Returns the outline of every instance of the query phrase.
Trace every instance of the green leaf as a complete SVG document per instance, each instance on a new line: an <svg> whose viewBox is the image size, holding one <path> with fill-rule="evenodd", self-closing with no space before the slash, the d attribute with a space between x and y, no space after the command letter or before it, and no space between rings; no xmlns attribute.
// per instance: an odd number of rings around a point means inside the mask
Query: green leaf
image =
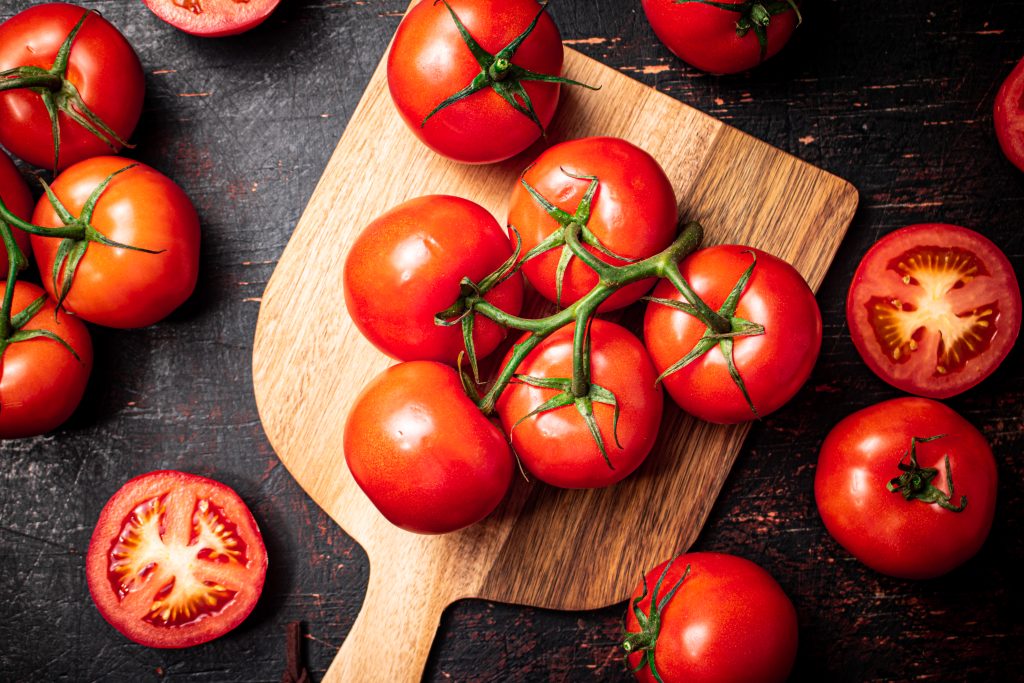
<svg viewBox="0 0 1024 683"><path fill-rule="evenodd" d="M63 339L54 333L48 330L19 330L9 337L8 343L17 343L39 338L45 338L57 342L73 355L75 359L81 362L81 359L74 349Z"/></svg>
<svg viewBox="0 0 1024 683"><path fill-rule="evenodd" d="M46 293L36 299L20 312L11 318L11 325L14 330L19 330L33 318L45 304L48 297Z"/></svg>
<svg viewBox="0 0 1024 683"><path fill-rule="evenodd" d="M729 373L735 383L741 391L750 409L756 418L760 418L759 414L736 367L734 361L733 354L734 340L731 338L726 338L718 342L726 362Z"/></svg>
<svg viewBox="0 0 1024 683"><path fill-rule="evenodd" d="M454 22L464 42L481 68L484 72L489 67L493 60L493 56L481 47L469 32L459 17L446 0L442 0Z"/></svg>
<svg viewBox="0 0 1024 683"><path fill-rule="evenodd" d="M125 172L138 166L137 162L126 166L110 174L93 190L83 206L80 216L80 220L86 223L91 222L95 207L100 197L105 191L114 178Z"/></svg>

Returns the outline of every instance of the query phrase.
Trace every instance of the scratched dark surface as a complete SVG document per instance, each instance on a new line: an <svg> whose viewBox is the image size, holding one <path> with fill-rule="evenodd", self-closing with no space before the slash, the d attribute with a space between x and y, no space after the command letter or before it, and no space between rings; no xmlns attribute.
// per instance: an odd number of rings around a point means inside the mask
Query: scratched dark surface
<svg viewBox="0 0 1024 683"><path fill-rule="evenodd" d="M174 177L192 197L204 221L202 271L197 293L184 308L157 326L131 333L93 328L97 362L83 406L63 429L45 437L0 445L0 681L274 681L284 666L284 624L301 619L307 626L306 656L317 678L326 669L358 612L368 576L365 554L308 499L277 460L261 431L251 390L250 357L260 294L406 4L404 0L287 0L266 25L243 37L211 41L191 38L160 22L137 0L90 2L123 30L138 51L147 73L146 106L132 155ZM556 0L550 9L570 45L640 80L852 181L861 191L861 208L819 295L824 317L824 351L810 382L788 407L756 426L695 548L736 553L759 562L777 577L798 608L801 640L795 680L1011 680L1024 676L1024 598L1018 584L1024 555L1021 483L1024 472L1024 365L1019 347L994 378L949 403L985 433L996 454L1001 479L996 521L987 544L975 559L946 577L928 582L899 581L866 570L828 537L815 510L812 488L818 446L832 424L856 409L897 394L861 364L847 333L843 311L846 286L861 255L876 238L906 223L939 220L972 226L994 239L1024 276L1024 176L1002 157L993 134L991 108L997 85L1024 53L1024 20L1014 0L924 0L805 3L806 23L781 55L750 74L722 78L703 75L677 61L654 37L636 0ZM157 651L131 644L101 620L86 591L82 557L101 506L124 481L140 473L169 466L224 480L248 501L265 534L272 565L262 600L243 626L220 640L185 651ZM445 613L424 680L434 681L630 681L616 650L623 606L587 613L561 613L464 600ZM0 0L0 20L31 3Z"/></svg>

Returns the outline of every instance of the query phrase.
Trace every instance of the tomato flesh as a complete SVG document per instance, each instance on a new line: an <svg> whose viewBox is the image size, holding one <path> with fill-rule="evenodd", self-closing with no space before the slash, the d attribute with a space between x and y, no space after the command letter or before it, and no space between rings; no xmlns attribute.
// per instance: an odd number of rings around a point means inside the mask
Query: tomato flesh
<svg viewBox="0 0 1024 683"><path fill-rule="evenodd" d="M145 646L169 648L190 646L216 638L235 627L251 612L262 588L268 561L258 527L244 503L233 491L215 481L181 472L164 471L147 474L128 482L105 506L93 535L87 559L87 576L91 593L103 617L127 637Z"/></svg>
<svg viewBox="0 0 1024 683"><path fill-rule="evenodd" d="M900 389L931 397L948 397L970 388L992 373L1008 352L1019 332L1021 316L1020 292L1011 266L999 249L978 233L955 226L933 224L910 226L885 237L868 252L854 276L847 303L847 314L856 347L877 375Z"/></svg>
<svg viewBox="0 0 1024 683"><path fill-rule="evenodd" d="M204 37L221 37L239 34L252 29L265 21L278 5L281 0L144 0L147 7L163 21L187 33Z"/></svg>

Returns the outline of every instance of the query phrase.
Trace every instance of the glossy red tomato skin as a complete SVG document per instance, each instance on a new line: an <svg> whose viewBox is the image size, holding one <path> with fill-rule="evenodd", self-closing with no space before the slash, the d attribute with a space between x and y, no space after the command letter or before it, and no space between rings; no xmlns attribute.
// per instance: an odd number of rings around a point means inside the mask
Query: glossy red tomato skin
<svg viewBox="0 0 1024 683"><path fill-rule="evenodd" d="M94 13L86 19L72 46L67 76L91 110L125 141L131 135L141 115L145 85L141 63L132 47L118 30L98 14ZM71 4L49 3L29 7L0 26L0 71L27 65L50 69L60 47L86 10ZM0 142L16 156L35 166L52 169L54 157L51 124L42 99L37 93L24 89L0 93ZM64 169L84 159L113 151L109 145L61 113L59 117L61 133L60 168Z"/></svg>
<svg viewBox="0 0 1024 683"><path fill-rule="evenodd" d="M263 589L269 561L260 530L248 507L235 491L220 482L201 476L173 470L160 470L138 476L125 483L104 506L93 532L86 557L86 575L89 591L96 607L106 621L128 639L146 647L172 649L191 647L221 637L241 624L253 610ZM167 501L165 519L187 519L188 504L206 500L222 513L224 522L230 526L232 536L244 544L244 556L237 563L227 562L232 571L230 587L236 591L232 599L217 612L186 624L171 626L158 625L144 620L146 609L136 612L123 605L130 596L120 597L111 582L110 568L114 547L129 517L135 514L139 503L163 495ZM155 596L149 597L157 587L150 584L163 568L157 562L140 586L128 593L137 595L144 609ZM166 527L162 525L161 536L173 542ZM193 561L190 566L203 565L203 561Z"/></svg>
<svg viewBox="0 0 1024 683"><path fill-rule="evenodd" d="M59 336L78 353L78 359L57 341L41 338L10 344L0 357L0 439L19 438L39 435L56 429L71 416L81 401L91 372L93 357L91 338L85 325L75 317L62 312L56 315L54 302L50 299L22 329L47 330ZM45 292L36 285L20 281L15 286L12 315L17 315ZM0 299L5 294L7 283L0 281Z"/></svg>
<svg viewBox="0 0 1024 683"><path fill-rule="evenodd" d="M576 407L571 405L533 416L515 426L518 421L559 392L513 381L498 399L497 408L503 426L523 466L539 480L563 488L598 488L615 484L636 470L644 461L655 444L663 410L663 392L655 383L656 374L648 354L639 340L627 330L613 323L597 319L592 324L591 381L615 394L620 410L616 445L613 427L614 407L595 403L593 408L608 456L615 468L609 467ZM552 334L530 353L517 370L517 374L546 378L572 378L573 324ZM510 362L511 351L503 363Z"/></svg>
<svg viewBox="0 0 1024 683"><path fill-rule="evenodd" d="M251 30L265 21L279 4L280 0L178 0L144 0L147 7L159 18L170 25L192 35L211 38L231 36Z"/></svg>
<svg viewBox="0 0 1024 683"><path fill-rule="evenodd" d="M0 151L0 197L9 210L24 220L28 220L32 212L33 202L31 194L24 180L11 160L4 152ZM27 259L31 257L29 237L27 233L12 227L12 233L19 247ZM6 251L0 242L0 281L7 278L9 264Z"/></svg>
<svg viewBox="0 0 1024 683"><path fill-rule="evenodd" d="M344 443L345 458L356 482L382 514L396 526L415 533L436 534L452 532L482 520L498 506L510 486L514 463L505 435L485 417L464 392L456 371L447 365L429 361L411 361L388 368L371 381L356 400L345 424Z"/></svg>
<svg viewBox="0 0 1024 683"><path fill-rule="evenodd" d="M994 106L994 120L997 137L1004 154L1019 169L1024 171L1024 59L1022 59L1006 79L997 94Z"/></svg>
<svg viewBox="0 0 1024 683"><path fill-rule="evenodd" d="M644 150L620 138L592 137L565 142L547 149L525 172L523 178L551 203L573 215L591 182L572 178L565 171L578 176L597 176L600 182L592 204L588 228L609 251L630 259L651 257L669 246L677 233L678 210L673 186L659 163ZM511 195L508 223L520 233L523 255L548 237L559 226L518 181ZM557 302L556 275L561 249L554 249L524 263L523 273L536 290L551 302ZM590 268L574 257L564 273L561 306L569 306L597 285L598 278ZM623 287L600 306L601 311L617 309L636 301L654 285L654 279L648 279ZM588 246L603 261L621 267L629 262L609 257ZM515 239L510 227L510 238Z"/></svg>
<svg viewBox="0 0 1024 683"><path fill-rule="evenodd" d="M1009 353L1019 335L1022 316L1021 291L1011 263L995 244L979 233L960 226L932 223L907 226L885 236L868 250L855 273L848 294L846 312L852 339L863 360L878 377L902 391L931 398L948 398L970 389L992 374ZM985 352L966 362L962 369L939 376L933 357L939 338L929 330L914 354L900 364L887 356L872 328L867 305L871 297L878 296L910 302L922 295L921 288L902 282L900 272L890 266L895 258L922 247L960 248L978 259L988 275L975 277L964 286L942 293L957 305L957 315L981 304L997 303L999 314L991 321L994 334Z"/></svg>
<svg viewBox="0 0 1024 683"><path fill-rule="evenodd" d="M913 579L933 578L951 571L975 555L985 541L993 522L997 489L996 463L986 440L977 429L947 406L927 398L905 397L876 404L848 416L833 428L822 445L815 478L815 499L825 526L838 543L870 568L892 576ZM968 503L962 512L952 512L934 504L905 500L901 494L888 491L885 484L900 474L898 464L908 451L911 437L925 438L942 434L946 435L933 442L916 444L919 466L939 469L939 475L932 483L948 495L944 458L948 454L955 489L951 503L959 504L961 495L967 495Z"/></svg>
<svg viewBox="0 0 1024 683"><path fill-rule="evenodd" d="M526 116L518 112L489 87L437 113L422 127L423 119L439 104L471 83L481 70L462 38L445 5L431 0L423 0L408 12L399 27L389 54L387 72L390 93L399 113L411 131L425 144L439 154L463 163L484 164L505 160L523 151L541 137L541 129ZM451 0L449 4L477 42L491 54L496 54L529 27L540 8L536 0ZM560 76L563 60L563 50L559 30L545 12L533 31L517 50L511 63L534 72ZM523 83L539 120L546 129L554 114L559 98L559 84L527 81Z"/></svg>
<svg viewBox="0 0 1024 683"><path fill-rule="evenodd" d="M140 328L159 322L186 301L193 292L198 276L200 240L199 218L189 198L177 184L151 167L140 164L113 179L98 199L91 224L107 238L123 244L161 251L153 254L91 243L80 263L64 306L87 321L113 328ZM137 162L119 157L94 157L69 168L58 176L52 184L53 191L72 215L79 216L88 198L108 175ZM61 239L33 235L31 239L34 254L44 286L51 297L55 296L52 272ZM63 224L45 195L37 202L32 222L43 227L59 227Z"/></svg>
<svg viewBox="0 0 1024 683"><path fill-rule="evenodd" d="M513 253L512 246L493 217L481 206L459 197L432 195L409 200L375 219L357 238L347 256L343 272L346 307L360 332L383 353L400 360L433 360L454 365L465 348L460 325L445 327L436 325L433 317L455 303L460 294L460 282L465 276L478 283L501 266ZM490 291L484 298L508 313L516 316L521 310L523 294L521 277L517 274ZM479 358L491 353L507 335L504 328L479 315L474 322L474 347Z"/></svg>
<svg viewBox="0 0 1024 683"><path fill-rule="evenodd" d="M686 682L691 683L781 683L787 679L795 661L798 645L798 623L794 607L780 586L768 572L746 559L722 553L698 552L677 557L664 580L659 598L664 597L690 566L690 573L662 613L661 628L655 650L655 663L664 683ZM648 596L638 605L646 616L650 613L650 595L667 562L647 572ZM642 582L635 588L628 604L626 619L626 633L640 631L632 604L643 592ZM642 683L657 683L648 666L636 671L636 679ZM639 665L641 654L635 653L627 657L631 669Z"/></svg>
<svg viewBox="0 0 1024 683"><path fill-rule="evenodd" d="M696 251L680 264L681 273L697 294L714 310L718 310L756 255L756 265L735 313L739 317L765 326L765 335L737 337L734 344L734 361L760 417L771 414L790 400L808 379L820 352L822 333L821 317L814 295L800 274L788 263L763 251L736 245L722 245ZM755 417L737 385L730 376L724 354L717 346L686 367L666 377L663 381L670 395L683 410L705 421L727 424L749 421ZM644 323L644 339L659 374L689 353L706 329L697 318L667 306L651 302L647 307ZM653 297L683 301L682 297L670 283L662 280L652 293Z"/></svg>
<svg viewBox="0 0 1024 683"><path fill-rule="evenodd" d="M681 4L674 0L642 0L642 6L651 25L659 39L679 58L697 68L713 74L734 74L754 68L761 63L761 47L753 30L742 37L736 34L736 23L740 15L735 12L696 2ZM797 24L796 14L790 11L772 16L767 32L767 59L778 53L789 40ZM724 0L729 4L743 4L743 0Z"/></svg>

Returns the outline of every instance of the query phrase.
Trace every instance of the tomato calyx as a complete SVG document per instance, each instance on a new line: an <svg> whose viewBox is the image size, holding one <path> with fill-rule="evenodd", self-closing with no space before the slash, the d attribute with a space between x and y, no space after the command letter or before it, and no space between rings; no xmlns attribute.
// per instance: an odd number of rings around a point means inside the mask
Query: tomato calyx
<svg viewBox="0 0 1024 683"><path fill-rule="evenodd" d="M901 457L898 467L902 473L888 482L886 486L890 492L898 493L908 501L918 500L930 504L938 504L941 508L957 513L962 512L967 504L967 496L961 495L958 507L950 502L955 495L950 462L948 454L944 458L946 481L949 487L948 495L932 483L938 474L938 469L922 467L918 464L916 453L917 443L928 443L942 438L947 435L942 434L924 438L912 436L909 451ZM909 463L904 463L904 459L909 456Z"/></svg>
<svg viewBox="0 0 1024 683"><path fill-rule="evenodd" d="M767 57L768 43L767 31L773 16L791 11L795 13L797 21L796 26L802 24L802 15L795 0L781 0L766 2L759 0L750 0L739 3L719 2L711 0L676 0L676 4L684 4L697 3L736 13L740 16L736 23L736 35L743 39L752 29L760 45L760 61L764 61Z"/></svg>
<svg viewBox="0 0 1024 683"><path fill-rule="evenodd" d="M490 87L516 110L528 118L545 134L544 127L536 113L529 95L522 85L522 81L535 81L580 86L596 91L600 88L555 75L534 72L514 64L512 60L517 50L533 31L547 7L547 2L541 3L540 9L529 26L506 46L493 55L483 48L469 32L447 0L435 0L434 5L442 1L451 16L463 40L482 70L467 86L445 99L426 115L420 125L424 127L433 116L444 109L486 88Z"/></svg>
<svg viewBox="0 0 1024 683"><path fill-rule="evenodd" d="M589 181L588 187L572 215L554 205L527 182L524 175L532 168L528 167L520 177L520 182L532 197L559 226L558 228L525 255L523 259L524 263L541 254L554 249L562 248L556 271L556 304L561 306L561 296L565 272L574 255L574 251L567 243L567 235L571 232L577 233L582 241L608 257L627 263L635 262L635 260L616 254L603 245L588 227L593 199L600 185L598 176L578 175L561 168L562 173L577 180Z"/></svg>
<svg viewBox="0 0 1024 683"><path fill-rule="evenodd" d="M60 127L59 112L63 114L116 151L122 147L135 147L124 140L96 114L88 107L75 85L67 77L70 54L74 41L87 19L96 12L92 10L86 10L60 47L53 64L49 69L33 66L22 66L0 72L0 92L18 89L30 89L41 97L50 119L54 149L53 171L59 169L60 147Z"/></svg>
<svg viewBox="0 0 1024 683"><path fill-rule="evenodd" d="M726 322L725 326L710 324L692 303L655 297L645 297L645 300L677 309L700 319L708 326L703 335L691 351L668 368L657 378L657 382L661 382L668 376L691 364L717 346L721 350L731 377L742 393L751 411L756 417L760 417L757 409L735 364L733 355L735 338L747 336L759 336L765 334L765 328L760 324L746 320L734 315L741 297L748 283L756 265L756 255L750 251L752 258L752 263L744 272L717 313L720 318ZM672 277L682 280L678 272L668 278L676 284ZM676 288L681 290L680 283Z"/></svg>
<svg viewBox="0 0 1024 683"><path fill-rule="evenodd" d="M106 177L91 193L78 217L73 216L62 203L45 180L40 180L47 197L63 224L62 228L49 228L32 224L19 218L0 203L0 218L29 234L52 238L61 238L51 274L54 291L58 293L57 310L61 307L71 288L77 268L90 243L98 243L108 247L124 249L151 254L159 254L165 250L153 250L125 244L109 239L91 225L92 215L101 196L115 177L138 166L138 164L129 164Z"/></svg>
<svg viewBox="0 0 1024 683"><path fill-rule="evenodd" d="M631 606L641 630L637 632L624 631L624 639L622 646L626 653L627 663L630 655L637 652L642 654L640 662L631 672L635 673L647 666L657 683L665 683L657 669L655 658L655 651L658 637L660 633L662 613L689 575L692 567L688 564L683 574L666 595L659 600L658 595L663 583L675 560L674 559L666 564L655 585L651 596L649 613L645 615L638 605L649 595L646 575L643 576L643 593L633 601Z"/></svg>

